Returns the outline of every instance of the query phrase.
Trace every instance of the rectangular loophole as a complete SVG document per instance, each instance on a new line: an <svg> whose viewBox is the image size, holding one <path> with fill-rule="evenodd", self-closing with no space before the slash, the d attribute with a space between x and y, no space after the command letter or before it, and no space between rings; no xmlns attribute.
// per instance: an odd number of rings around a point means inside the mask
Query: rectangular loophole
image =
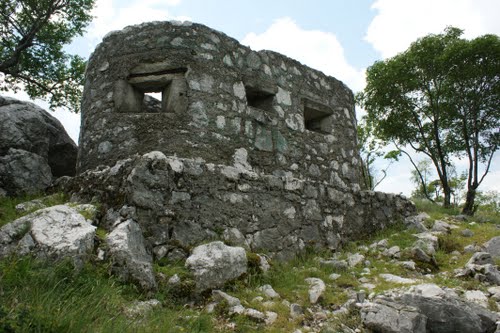
<svg viewBox="0 0 500 333"><path fill-rule="evenodd" d="M308 99L303 98L302 100L304 115L304 125L307 130L324 134L328 134L332 133L333 129L333 111L327 106L317 102L312 101Z"/></svg>
<svg viewBox="0 0 500 333"><path fill-rule="evenodd" d="M187 110L187 86L184 74L186 69L182 69L176 70L172 70L149 73L140 73L131 75L127 80L121 80L116 83L114 93L115 106L118 112L127 113L178 113Z"/></svg>

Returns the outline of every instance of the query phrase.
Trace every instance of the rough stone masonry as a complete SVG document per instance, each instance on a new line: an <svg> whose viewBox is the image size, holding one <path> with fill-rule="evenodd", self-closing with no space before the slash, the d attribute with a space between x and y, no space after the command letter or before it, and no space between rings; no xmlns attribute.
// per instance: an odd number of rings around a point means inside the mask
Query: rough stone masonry
<svg viewBox="0 0 500 333"><path fill-rule="evenodd" d="M255 52L222 33L199 24L174 22L153 22L130 27L108 34L92 55L88 63L82 106L82 119L78 163L79 176L65 185L78 196L88 199L98 197L111 212L130 211L143 230L148 244L158 258L181 253L191 246L208 239L221 239L278 257L289 258L309 245L335 249L344 241L372 232L414 212L414 206L401 196L364 191L360 187L360 157L358 152L353 94L342 82L280 54L269 51ZM83 186L83 180L92 186Z"/></svg>

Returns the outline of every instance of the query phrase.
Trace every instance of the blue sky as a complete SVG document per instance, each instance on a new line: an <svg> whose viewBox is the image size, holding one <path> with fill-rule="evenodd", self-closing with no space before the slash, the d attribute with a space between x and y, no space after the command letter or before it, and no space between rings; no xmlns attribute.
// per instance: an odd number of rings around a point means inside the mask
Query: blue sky
<svg viewBox="0 0 500 333"><path fill-rule="evenodd" d="M254 49L271 49L289 56L341 80L355 91L363 90L365 69L377 60L393 56L407 48L412 41L429 33L440 33L449 24L465 29L465 37L471 38L488 33L500 34L500 0L280 0L126 0L97 0L93 13L95 18L84 36L75 40L68 50L87 58L106 33L123 28L128 25L155 20L187 20L204 24L221 31ZM390 175L376 190L409 194L413 187L409 179L411 167L408 162L403 161L389 168ZM79 116L60 110L55 113L73 138L77 140L79 129ZM482 188L500 190L500 157L498 153L492 164L492 172L487 176ZM460 169L466 161L456 161ZM17 97L27 99L22 93ZM358 109L358 116L364 112Z"/></svg>

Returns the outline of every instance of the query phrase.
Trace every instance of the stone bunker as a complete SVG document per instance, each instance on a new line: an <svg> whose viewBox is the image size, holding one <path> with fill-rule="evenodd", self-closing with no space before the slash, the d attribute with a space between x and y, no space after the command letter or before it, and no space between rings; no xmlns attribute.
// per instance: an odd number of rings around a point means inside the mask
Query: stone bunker
<svg viewBox="0 0 500 333"><path fill-rule="evenodd" d="M172 22L153 22L130 27L108 34L92 55L88 63L82 106L82 119L77 169L89 186L77 188L77 182L67 185L82 197L99 197L111 212L117 212L124 207L132 207L132 218L140 224L149 246L158 258L181 251L207 239L220 239L285 259L309 246L335 249L344 241L375 231L414 212L413 204L400 196L364 191L360 187L360 159L357 145L353 92L340 81L280 54L269 51L255 52L222 33L199 24Z"/></svg>

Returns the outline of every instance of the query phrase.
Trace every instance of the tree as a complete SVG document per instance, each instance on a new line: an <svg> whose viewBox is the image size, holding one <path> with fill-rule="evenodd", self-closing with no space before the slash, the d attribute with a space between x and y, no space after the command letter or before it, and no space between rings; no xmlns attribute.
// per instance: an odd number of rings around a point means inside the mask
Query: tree
<svg viewBox="0 0 500 333"><path fill-rule="evenodd" d="M436 170L444 197L444 207L450 207L452 191L450 180L451 156L468 156L473 159L470 165L468 183L477 188L489 170L489 164L498 146L500 47L499 36L486 35L470 41L461 39L462 31L456 28L447 28L443 34L429 35L416 41L404 52L384 61L378 61L367 69L367 86L358 99L368 114L368 121L372 123L377 137L388 143L393 143L397 146L409 147L416 152L425 154L432 162ZM474 178L481 162L488 163L483 176ZM473 201L473 194L467 196ZM464 209L464 213L473 213Z"/></svg>
<svg viewBox="0 0 500 333"><path fill-rule="evenodd" d="M375 160L385 154L382 149L382 142L373 136L373 129L370 124L366 122L366 117L363 117L357 126L358 138L358 146L361 158L362 159L361 164L362 179L364 187L365 188L372 191L386 178L388 169L393 161L391 156L386 154L383 158L391 160L381 171L380 169L381 176L374 166Z"/></svg>
<svg viewBox="0 0 500 333"><path fill-rule="evenodd" d="M2 91L25 89L31 98L42 98L48 100L51 108L63 106L78 113L79 108L85 65L84 60L79 56L67 54L63 49L63 45L70 43L74 37L81 35L91 19L90 11L94 4L95 0L0 0L0 72L5 73L5 83L2 87Z"/></svg>
<svg viewBox="0 0 500 333"><path fill-rule="evenodd" d="M473 215L476 209L475 202L476 190L483 181L489 170L493 157L499 146L500 138L500 37L492 35L485 35L470 41L459 39L447 50L446 57L450 65L447 83L446 96L452 115L451 132L459 135L450 136L452 149L460 157L467 157L469 164L468 170L466 199L463 210L464 214ZM484 165L484 172L480 172L481 165Z"/></svg>

